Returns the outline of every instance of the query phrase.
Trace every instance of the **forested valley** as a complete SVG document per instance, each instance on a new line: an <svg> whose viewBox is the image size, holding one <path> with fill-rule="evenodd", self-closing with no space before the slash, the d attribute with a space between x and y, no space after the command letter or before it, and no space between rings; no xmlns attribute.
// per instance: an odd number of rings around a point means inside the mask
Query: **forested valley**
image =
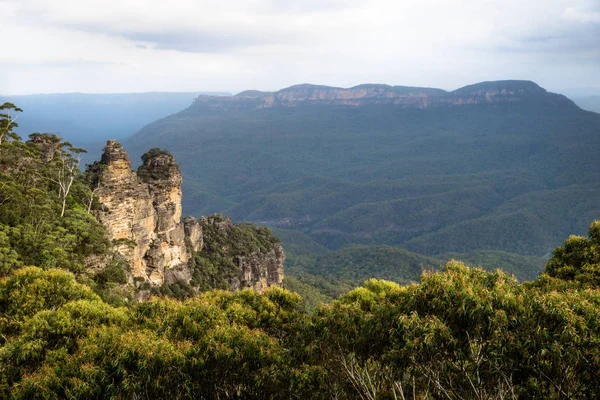
<svg viewBox="0 0 600 400"><path fill-rule="evenodd" d="M176 297L161 292L142 302L131 301L120 290L127 276L117 258L111 259L111 244L102 225L92 215L97 205L88 173L80 172L77 159L83 151L53 135L33 133L25 142L14 131L14 113L21 110L7 102L0 108L0 398L12 399L142 399L306 399L592 399L600 396L600 222L591 220L587 236L563 237L564 243L554 249L542 273L526 283L488 264L488 271L451 260L438 270L437 259L415 259L411 253L394 250L418 278L396 282L366 278L368 271L354 271L351 279L363 279L361 287L331 287L331 299L321 302L315 296L308 305L300 294L274 285L261 293L246 289L234 292L210 288L210 279L201 293ZM110 261L102 271L91 271L85 266L90 257L107 257ZM241 230L239 234L256 241L254 234ZM375 250L370 250L373 258L384 257ZM343 256L332 261L345 265ZM212 257L215 266L225 261ZM306 260L303 269L313 271Z"/></svg>
<svg viewBox="0 0 600 400"><path fill-rule="evenodd" d="M372 84L346 88L302 84L271 92L245 91L233 96L200 96L187 109L151 123L122 143L132 154L141 155L148 146L168 148L182 165L185 212L196 216L221 211L237 221L248 221L271 227L281 240L287 255L286 271L306 282L319 283L321 295L335 294L321 278L341 280L355 285L372 276L401 282L418 279L422 269L455 259L490 269L498 266L524 280L536 279L556 247L571 234L584 235L590 222L600 216L598 179L600 114L583 110L565 96L547 91L531 81L480 82L449 92L440 89Z"/></svg>

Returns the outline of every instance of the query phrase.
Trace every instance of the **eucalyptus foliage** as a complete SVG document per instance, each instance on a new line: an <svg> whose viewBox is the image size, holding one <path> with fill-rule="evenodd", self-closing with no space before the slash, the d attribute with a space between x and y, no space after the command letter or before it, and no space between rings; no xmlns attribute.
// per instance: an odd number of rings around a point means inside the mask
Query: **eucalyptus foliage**
<svg viewBox="0 0 600 400"><path fill-rule="evenodd" d="M500 270L489 272L451 260L440 272L423 272L419 282L403 286L393 282L373 279L312 312L306 312L299 295L275 286L260 294L248 289L238 292L210 291L182 301L166 297L154 297L145 302L121 308L104 303L90 288L77 282L70 272L31 267L18 269L0 281L0 317L2 340L0 344L0 397L19 399L99 398L214 399L542 399L588 399L600 397L600 288L543 274L536 282L523 284Z"/></svg>

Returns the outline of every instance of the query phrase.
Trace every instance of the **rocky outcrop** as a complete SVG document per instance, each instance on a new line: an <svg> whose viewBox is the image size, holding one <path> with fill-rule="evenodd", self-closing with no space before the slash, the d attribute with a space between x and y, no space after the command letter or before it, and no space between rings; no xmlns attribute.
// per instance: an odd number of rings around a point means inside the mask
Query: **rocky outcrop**
<svg viewBox="0 0 600 400"><path fill-rule="evenodd" d="M198 221L198 220L192 217L187 217L184 221L185 236L189 239L190 246L195 253L201 250L203 246L203 236L202 227Z"/></svg>
<svg viewBox="0 0 600 400"><path fill-rule="evenodd" d="M153 285L162 285L165 281L165 276L170 270L178 268L177 280L189 281L191 276L187 267L191 254L186 243L184 225L181 221L181 188L182 178L171 154L154 148L143 156L143 163L137 173L131 169L131 162L123 147L114 140L107 142L101 161L97 166L100 172L96 191L101 207L96 213L96 217L107 229L116 251L123 256L130 268L132 279L137 282L148 282ZM192 248L199 248L199 243L193 243Z"/></svg>
<svg viewBox="0 0 600 400"><path fill-rule="evenodd" d="M100 205L95 212L96 217L107 229L115 251L129 267L130 283L138 287L159 287L163 285L181 284L188 285L192 290L210 287L215 282L226 282L218 286L236 290L249 287L261 292L271 285L281 285L283 278L283 265L285 255L278 241L267 229L248 224L236 225L229 220L218 215L203 217L199 220L189 216L182 222L181 192L182 176L172 155L165 150L153 149L142 156L143 163L136 172L131 169L131 162L123 147L114 140L109 140L99 163L94 163L89 170L94 191L98 198ZM211 263L211 271L197 270L208 264L194 262L194 253ZM211 275L214 271L227 271L226 277L210 276L210 282L202 282L202 278ZM207 249L204 245L207 233L210 245ZM140 299L149 294L145 291L137 294Z"/></svg>
<svg viewBox="0 0 600 400"><path fill-rule="evenodd" d="M230 287L233 291L242 287L250 287L258 292L262 292L270 286L275 285L281 286L284 277L283 266L285 259L285 254L280 244L275 244L272 249L266 252L255 252L247 256L238 256L234 259L241 271L241 279L236 279L232 280Z"/></svg>
<svg viewBox="0 0 600 400"><path fill-rule="evenodd" d="M165 272L178 267L186 266L191 256L185 242L185 234L184 225L181 221L182 211L181 203L182 195L181 187L182 177L172 155L164 150L153 149L142 156L143 164L139 167L137 175L143 183L147 185L156 217L153 239L149 250L146 254L146 273L153 283L160 284L164 281ZM187 281L191 279L188 268L183 268L178 275L178 281Z"/></svg>
<svg viewBox="0 0 600 400"><path fill-rule="evenodd" d="M451 92L433 88L381 85L383 84L365 84L349 88L341 88L304 84L294 86L274 92L263 92L252 90L242 92L235 96L200 96L195 101L195 107L206 106L212 108L238 109L244 107L252 109L279 107L293 107L301 105L324 105L356 107L374 104L386 104L409 108L423 108L458 106L481 104L513 103L534 98L538 100L564 105L576 106L571 101L561 95L550 93L533 82L527 81L497 81L493 82L484 82L464 87Z"/></svg>
<svg viewBox="0 0 600 400"><path fill-rule="evenodd" d="M282 284L284 276L283 264L285 260L285 254L277 238L273 236L267 228L249 224L233 224L231 220L218 214L202 217L199 221L205 236L205 245L199 255L210 262L214 268L218 269L228 277L225 286L231 290L237 290L245 288L251 288L260 293L270 286Z"/></svg>
<svg viewBox="0 0 600 400"><path fill-rule="evenodd" d="M51 134L43 134L35 133L30 135L30 140L28 141L37 145L41 151L40 159L43 163L47 163L54 158L55 154L60 153L62 146L61 138L55 135Z"/></svg>

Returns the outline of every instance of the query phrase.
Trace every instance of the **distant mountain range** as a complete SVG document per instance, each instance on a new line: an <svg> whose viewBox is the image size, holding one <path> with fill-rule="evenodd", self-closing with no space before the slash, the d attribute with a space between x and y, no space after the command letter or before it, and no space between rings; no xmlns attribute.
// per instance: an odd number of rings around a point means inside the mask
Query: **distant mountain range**
<svg viewBox="0 0 600 400"><path fill-rule="evenodd" d="M0 103L7 101L15 103L25 111L18 118L18 133L25 138L31 132L54 133L78 145L88 144L113 138L118 139L132 135L147 124L177 112L189 106L193 100L203 92L174 93L150 92L148 93L111 94L87 94L83 93L43 94L14 96L0 95ZM204 92L205 94L218 95L219 93Z"/></svg>
<svg viewBox="0 0 600 400"><path fill-rule="evenodd" d="M561 95L551 94L531 81L497 81L495 82L484 82L464 87L451 92L433 88L381 85L383 84L363 84L348 89L307 84L296 85L276 92L263 92L255 90L244 91L234 96L200 96L194 101L210 108L223 107L229 110L241 107L267 108L278 107L292 107L300 105L361 106L377 104L382 105L392 105L422 109L455 105L511 103L532 99L539 101L551 101L554 105L562 107L572 107L576 104Z"/></svg>

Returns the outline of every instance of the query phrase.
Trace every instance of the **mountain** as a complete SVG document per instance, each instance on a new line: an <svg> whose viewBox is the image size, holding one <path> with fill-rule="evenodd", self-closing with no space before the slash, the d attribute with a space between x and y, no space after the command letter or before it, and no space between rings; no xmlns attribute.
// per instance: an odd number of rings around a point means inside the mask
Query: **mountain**
<svg viewBox="0 0 600 400"><path fill-rule="evenodd" d="M529 81L498 81L496 82L484 82L468 86L449 92L440 89L402 86L392 86L380 84L363 84L348 89L308 84L297 85L275 92L263 92L255 90L248 90L231 97L200 96L195 101L197 108L232 110L289 107L295 107L299 105L362 106L377 104L382 105L396 105L404 107L421 109L454 105L511 103L526 100L547 101L560 106L574 106L573 102L560 95L549 95L546 90Z"/></svg>
<svg viewBox="0 0 600 400"><path fill-rule="evenodd" d="M18 118L19 127L15 130L25 139L31 132L54 133L75 144L82 145L94 142L104 142L109 139L119 139L132 135L144 126L159 118L165 117L186 108L202 92L174 93L152 92L148 93L102 94L67 93L63 94L10 95L0 95L0 104L9 101L17 105L25 111ZM208 93L215 95L220 93Z"/></svg>
<svg viewBox="0 0 600 400"><path fill-rule="evenodd" d="M439 89L367 84L347 89L303 84L273 92L246 91L232 97L199 96L189 108L148 125L124 143L132 154L140 154L150 146L169 148L178 159L184 178L184 213L198 215L224 210L235 220L251 221L299 232L330 251L354 244L399 246L424 255L440 257L449 253L465 254L477 251L498 251L545 258L568 234L585 232L588 223L600 214L600 115L582 110L565 96L551 93L529 81L482 82L449 92Z"/></svg>

